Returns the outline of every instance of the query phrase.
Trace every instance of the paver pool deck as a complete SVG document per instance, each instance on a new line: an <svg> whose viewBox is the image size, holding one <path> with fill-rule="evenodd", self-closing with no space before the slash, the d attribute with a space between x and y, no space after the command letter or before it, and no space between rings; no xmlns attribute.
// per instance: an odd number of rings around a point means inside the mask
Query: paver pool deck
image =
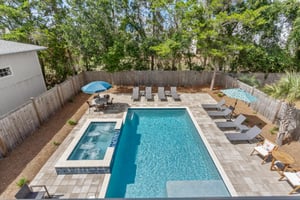
<svg viewBox="0 0 300 200"><path fill-rule="evenodd" d="M67 147L71 142L84 123L89 118L117 118L122 119L127 108L130 107L180 107L184 106L189 108L197 122L203 134L210 145L232 184L238 196L287 196L288 192L292 190L291 185L286 180L278 181L280 177L278 173L270 170L270 161L265 164L261 164L262 158L256 155L251 156L249 155L256 143L230 143L227 139L222 131L215 125L214 120L209 117L206 112L200 105L204 103L217 103L208 93L180 93L181 101L174 101L170 96L167 101L160 101L156 94L153 101L148 101L143 97L138 101L132 101L130 94L110 94L114 99L114 104L103 112L99 112L87 111L64 141L50 158L33 180L31 181L30 185L46 185L50 193L58 198L99 198L100 193L104 179L104 174L85 174L63 175L57 175L54 166ZM294 194L291 196L297 196L300 194Z"/></svg>

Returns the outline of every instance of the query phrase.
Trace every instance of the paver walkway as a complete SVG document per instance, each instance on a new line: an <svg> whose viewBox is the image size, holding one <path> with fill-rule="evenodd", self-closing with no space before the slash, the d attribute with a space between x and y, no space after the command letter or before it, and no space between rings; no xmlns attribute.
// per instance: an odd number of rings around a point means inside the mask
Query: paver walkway
<svg viewBox="0 0 300 200"><path fill-rule="evenodd" d="M214 99L206 93L183 93L181 96L181 101L173 101L171 97L168 97L168 101L161 102L155 94L154 101L146 101L143 96L140 101L132 101L130 94L112 94L115 103L112 107L102 112L87 112L81 119L78 124L50 158L31 183L33 185L46 185L50 193L60 198L98 198L100 194L101 189L104 179L104 175L100 174L66 175L57 175L54 168L55 164L72 140L74 136L79 130L87 118L93 118L97 117L106 118L123 118L125 110L129 107L165 107L188 106L201 129L204 136L209 143L235 190L238 196L285 196L292 189L287 181L278 181L280 175L276 172L270 171L270 162L261 166L261 158L256 155L251 156L249 155L256 143L239 143L233 144L228 141L222 131L218 129L213 120L207 114L201 106L202 103L215 103Z"/></svg>

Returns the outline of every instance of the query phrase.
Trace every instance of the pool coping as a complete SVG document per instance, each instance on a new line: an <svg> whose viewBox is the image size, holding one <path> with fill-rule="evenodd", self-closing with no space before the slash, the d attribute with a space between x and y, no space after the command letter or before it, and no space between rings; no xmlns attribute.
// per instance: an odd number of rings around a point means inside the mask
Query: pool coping
<svg viewBox="0 0 300 200"><path fill-rule="evenodd" d="M175 107L130 107L125 111L122 119L122 123L124 123L128 112L128 109L186 109L200 136L202 140L205 145L207 150L213 161L228 190L228 191L232 197L234 197L238 196L237 193L219 161L212 148L206 138L192 113L189 108L190 107L184 106L177 106ZM111 175L110 173L106 174L105 175L104 180L98 198L105 198L105 197L110 179Z"/></svg>
<svg viewBox="0 0 300 200"><path fill-rule="evenodd" d="M121 127L123 123L122 124L122 119L113 118L107 119L92 118L86 120L83 125L74 137L72 141L59 159L57 163L56 162L55 167L57 174L79 174L83 172L86 173L110 173L110 167L112 160L115 147L108 147L102 160L68 160L69 157L75 147L83 135L88 126L93 122L116 122L115 129L119 131ZM78 170L74 169L79 169L79 172Z"/></svg>

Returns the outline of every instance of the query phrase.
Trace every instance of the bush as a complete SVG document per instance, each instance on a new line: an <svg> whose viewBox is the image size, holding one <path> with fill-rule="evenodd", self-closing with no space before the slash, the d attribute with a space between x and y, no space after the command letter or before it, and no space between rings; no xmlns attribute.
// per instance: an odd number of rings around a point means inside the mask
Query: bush
<svg viewBox="0 0 300 200"><path fill-rule="evenodd" d="M68 124L71 125L76 125L77 123L77 122L71 119L69 121L68 119Z"/></svg>
<svg viewBox="0 0 300 200"><path fill-rule="evenodd" d="M21 178L17 183L16 182L17 186L21 187L29 182L26 178Z"/></svg>
<svg viewBox="0 0 300 200"><path fill-rule="evenodd" d="M62 143L55 141L53 141L53 144L56 146L58 146Z"/></svg>
<svg viewBox="0 0 300 200"><path fill-rule="evenodd" d="M260 86L260 82L257 80L255 76L243 75L238 78L238 79L243 82L249 85L254 87L258 87Z"/></svg>
<svg viewBox="0 0 300 200"><path fill-rule="evenodd" d="M272 134L273 135L277 133L279 129L279 127L275 126L270 130L271 135Z"/></svg>

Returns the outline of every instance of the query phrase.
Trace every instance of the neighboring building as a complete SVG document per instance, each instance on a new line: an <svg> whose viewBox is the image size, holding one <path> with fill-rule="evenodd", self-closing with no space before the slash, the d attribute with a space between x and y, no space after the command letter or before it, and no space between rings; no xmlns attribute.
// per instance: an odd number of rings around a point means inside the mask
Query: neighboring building
<svg viewBox="0 0 300 200"><path fill-rule="evenodd" d="M37 96L46 91L46 87L37 54L37 51L40 50L46 49L46 47L20 43L2 40L0 40L0 116L12 110L28 101L32 97Z"/></svg>

